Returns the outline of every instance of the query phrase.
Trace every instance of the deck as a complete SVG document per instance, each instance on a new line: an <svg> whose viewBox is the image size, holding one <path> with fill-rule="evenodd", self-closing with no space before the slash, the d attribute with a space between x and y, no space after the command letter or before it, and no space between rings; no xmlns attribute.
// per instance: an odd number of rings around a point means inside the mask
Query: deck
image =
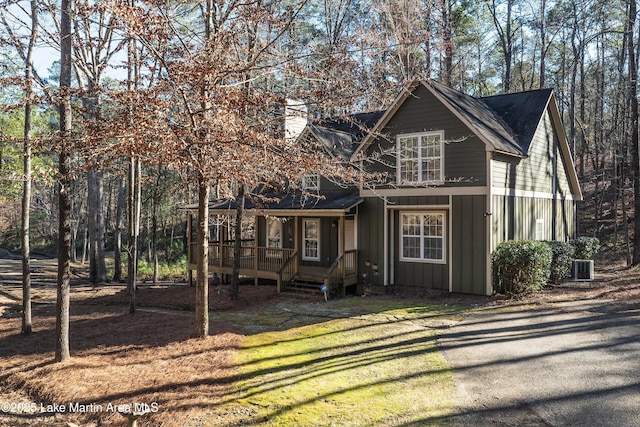
<svg viewBox="0 0 640 427"><path fill-rule="evenodd" d="M269 279L277 281L278 293L292 281L301 280L325 284L332 288L343 288L357 283L357 250L351 250L339 255L329 268L300 266L298 254L294 249L265 247L243 244L241 248L240 261L240 275L257 279ZM211 273L224 274L232 274L234 257L234 244L230 243L211 242L209 246L209 267ZM196 250L196 243L192 243L189 253L189 270L195 270L197 265Z"/></svg>

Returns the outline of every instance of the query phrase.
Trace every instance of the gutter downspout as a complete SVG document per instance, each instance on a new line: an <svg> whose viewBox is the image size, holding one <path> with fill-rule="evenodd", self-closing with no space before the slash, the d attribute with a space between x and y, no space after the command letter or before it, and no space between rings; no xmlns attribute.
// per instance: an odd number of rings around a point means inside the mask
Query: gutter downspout
<svg viewBox="0 0 640 427"><path fill-rule="evenodd" d="M383 256L384 260L383 261L384 275L383 284L385 288L389 285L389 281L390 273L388 268L389 266L389 249L388 228L389 230L388 217L389 213L387 209L388 203L387 196L384 197L383 216Z"/></svg>
<svg viewBox="0 0 640 427"><path fill-rule="evenodd" d="M486 168L487 172L487 201L486 205L487 209L486 214L486 275L485 294L489 296L492 295L492 276L491 255L494 248L493 223L494 219L492 215L493 211L493 187L492 183L493 179L493 172L492 161L493 153L487 150L487 164Z"/></svg>

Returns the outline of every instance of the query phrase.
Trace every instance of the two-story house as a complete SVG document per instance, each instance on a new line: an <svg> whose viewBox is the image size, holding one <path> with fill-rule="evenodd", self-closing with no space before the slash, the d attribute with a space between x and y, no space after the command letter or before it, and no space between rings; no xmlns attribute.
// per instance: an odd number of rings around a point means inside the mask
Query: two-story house
<svg viewBox="0 0 640 427"><path fill-rule="evenodd" d="M283 194L278 202L246 207L246 213L255 216L255 239L244 248L241 273L250 277L276 279L280 290L293 283L325 284L341 293L348 287L365 282L377 293L393 287L395 292L419 293L432 290L488 295L492 293L490 255L499 242L516 239L565 240L575 236L576 203L582 196L554 95L549 89L479 98L469 96L433 81L416 81L399 95L386 111L355 115L354 122L334 121L307 124L299 138L314 138L363 167L390 177L385 185L365 185L344 189L313 173L304 177L303 187L323 197L306 199L299 193ZM212 272L230 274L231 245L220 240L212 245ZM211 205L211 214L228 214L232 204L225 202Z"/></svg>

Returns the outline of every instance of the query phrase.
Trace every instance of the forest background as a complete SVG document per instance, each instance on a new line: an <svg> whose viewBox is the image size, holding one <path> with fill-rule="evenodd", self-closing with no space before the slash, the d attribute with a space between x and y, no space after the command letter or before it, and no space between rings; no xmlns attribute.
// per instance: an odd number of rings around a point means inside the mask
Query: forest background
<svg viewBox="0 0 640 427"><path fill-rule="evenodd" d="M327 169L325 158L311 156L313 146L295 151L279 142L282 100L304 101L311 117L344 117L351 113L385 109L400 89L416 78L432 78L474 97L554 87L589 209L579 209L579 234L600 237L603 246L632 265L640 262L640 250L634 250L635 207L640 201L638 173L637 39L636 0L605 1L495 0L473 1L439 0L311 0L101 1L79 0L71 3L72 76L68 91L62 90L60 60L61 39L60 2L4 0L0 4L0 77L2 81L0 125L0 245L19 250L28 235L32 249L56 254L59 234L58 154L68 153L69 162L71 254L73 260L90 262L92 282L124 279L119 257L111 270L105 269L105 252L139 255L142 262L155 266L155 278L162 264L185 264L186 217L177 207L216 197L237 197L271 181L295 182L310 168L349 182L345 170ZM60 138L59 100L70 92L73 112L73 139ZM270 174L253 161L266 147L271 147L264 161L271 165Z"/></svg>

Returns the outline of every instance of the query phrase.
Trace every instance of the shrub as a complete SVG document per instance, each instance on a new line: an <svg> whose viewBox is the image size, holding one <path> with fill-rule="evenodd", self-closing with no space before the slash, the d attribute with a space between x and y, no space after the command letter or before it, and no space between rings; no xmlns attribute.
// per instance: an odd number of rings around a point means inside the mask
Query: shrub
<svg viewBox="0 0 640 427"><path fill-rule="evenodd" d="M599 251L600 245L598 238L594 237L579 237L575 239L568 242L575 248L574 259L586 259L584 260L592 259L594 255Z"/></svg>
<svg viewBox="0 0 640 427"><path fill-rule="evenodd" d="M552 257L552 249L542 241L509 241L499 244L492 256L493 288L495 292L513 295L535 292L541 289L549 280Z"/></svg>
<svg viewBox="0 0 640 427"><path fill-rule="evenodd" d="M550 282L555 284L559 283L566 278L571 276L571 271L572 261L575 252L575 248L570 242L548 241L546 243L550 248L552 252L552 261L550 267Z"/></svg>

